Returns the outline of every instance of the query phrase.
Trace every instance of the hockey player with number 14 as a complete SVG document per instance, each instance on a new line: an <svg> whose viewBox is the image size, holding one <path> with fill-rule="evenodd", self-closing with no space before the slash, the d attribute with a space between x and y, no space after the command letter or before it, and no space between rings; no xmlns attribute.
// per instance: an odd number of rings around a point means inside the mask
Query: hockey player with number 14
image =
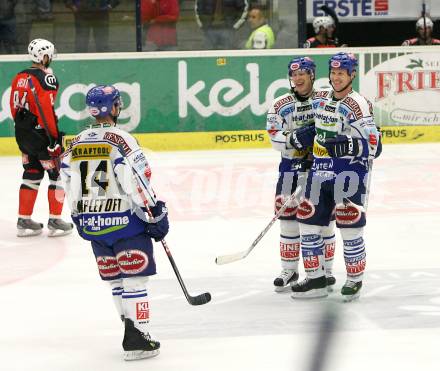
<svg viewBox="0 0 440 371"><path fill-rule="evenodd" d="M341 291L344 300L349 301L359 296L366 262L366 257L363 233L366 222L366 208L371 176L371 164L373 159L379 155L381 150L380 135L374 121L372 105L366 98L351 89L356 74L357 60L354 55L340 52L329 59L329 74L332 91L321 91L314 96L313 105L316 132L313 149L313 164L308 176L305 195L298 208L297 217L300 223L301 243L304 265L307 275L306 279L292 287L293 298L314 297L327 296L326 281L324 274L324 266L322 229L334 215L344 243L344 256L347 274L347 279Z"/></svg>
<svg viewBox="0 0 440 371"><path fill-rule="evenodd" d="M159 353L160 343L151 339L149 332L150 309L146 285L149 276L156 274L156 268L151 239L162 240L168 232L168 219L165 204L157 199L150 185L151 171L144 155L134 137L116 127L116 121L121 109L122 104L119 91L112 86L100 86L92 88L87 94L86 103L92 116L96 119L95 123L74 138L71 145L64 155L61 172L74 222L81 237L91 242L101 278L110 284L115 304L119 314L124 322L125 330L123 344L125 361L153 357ZM147 200L154 218L146 219L143 200L137 189L137 179ZM138 178L133 179L133 171L137 172Z"/></svg>
<svg viewBox="0 0 440 371"><path fill-rule="evenodd" d="M292 59L288 65L288 74L291 91L275 99L267 114L267 129L273 148L281 153L281 161L279 165L279 176L276 188L275 203L275 211L279 210L289 196L297 190L299 186L304 187L304 177L309 161L310 151L315 133L311 100L316 93L313 89L313 84L315 77L315 63L310 57L301 57ZM300 249L300 238L299 227L296 216L299 194L280 216L280 251L282 272L274 281L275 291L281 292L290 284L295 283L298 279L298 268ZM334 221L331 221L323 230L325 242L326 268L326 273L329 289L336 283L332 272L333 259L335 246Z"/></svg>

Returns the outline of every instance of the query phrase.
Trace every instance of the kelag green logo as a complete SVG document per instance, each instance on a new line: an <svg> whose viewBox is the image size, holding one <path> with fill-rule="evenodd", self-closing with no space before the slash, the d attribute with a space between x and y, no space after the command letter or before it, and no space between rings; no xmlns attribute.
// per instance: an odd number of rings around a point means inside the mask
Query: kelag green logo
<svg viewBox="0 0 440 371"><path fill-rule="evenodd" d="M192 132L253 130L265 128L265 116L271 103L274 98L288 91L287 66L293 55L278 55L256 56L243 52L244 56L222 56L222 63L217 63L218 57L145 58L92 60L54 60L53 69L60 83L60 88L55 105L61 129L69 134L76 134L85 127L90 120L85 104L85 93L96 84L113 84L121 91L124 104L119 121L125 130L138 133ZM14 136L14 131L9 108L10 83L17 72L29 67L29 62L2 62L0 73L1 106L0 111L0 136ZM317 65L317 78L328 79L327 55L312 56Z"/></svg>
<svg viewBox="0 0 440 371"><path fill-rule="evenodd" d="M266 114L269 106L278 93L280 89L289 89L289 83L287 78L279 79L271 82L269 86L265 88L263 101L260 102L261 89L260 84L260 66L256 63L252 63L246 64L245 68L248 74L246 79L223 78L215 82L211 87L207 87L205 81L199 80L190 85L188 81L188 66L186 61L178 61L179 81L179 117L184 118L188 117L188 107L191 106L201 117L209 117L214 114L218 114L222 116L235 116L248 109L256 116ZM208 103L203 103L197 95L207 89L208 97Z"/></svg>

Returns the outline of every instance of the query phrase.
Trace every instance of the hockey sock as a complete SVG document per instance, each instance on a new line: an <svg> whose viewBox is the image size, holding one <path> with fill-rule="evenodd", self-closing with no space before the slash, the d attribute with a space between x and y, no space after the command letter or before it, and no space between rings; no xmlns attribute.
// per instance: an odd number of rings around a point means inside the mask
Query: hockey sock
<svg viewBox="0 0 440 371"><path fill-rule="evenodd" d="M19 217L30 217L32 214L36 199L38 194L38 190L40 181L24 180L22 185L20 186L19 195Z"/></svg>
<svg viewBox="0 0 440 371"><path fill-rule="evenodd" d="M335 229L335 221L331 221L328 227L323 227L322 234L324 242L325 269L326 275L332 275L333 264L334 262L335 245L336 239L334 231Z"/></svg>
<svg viewBox="0 0 440 371"><path fill-rule="evenodd" d="M324 267L324 256L323 254L324 244L323 240L321 236L316 234L310 234L306 235L301 235L301 247L305 272L309 278L316 278L324 276L325 272Z"/></svg>
<svg viewBox="0 0 440 371"><path fill-rule="evenodd" d="M324 241L324 245L325 267L325 271L327 275L332 275L334 259L335 247L335 243L336 239L334 233L332 236L328 237L323 237Z"/></svg>
<svg viewBox="0 0 440 371"><path fill-rule="evenodd" d="M324 242L320 232L322 227L300 223L301 244L301 248L303 259L304 268L308 278L317 278L325 275L324 262Z"/></svg>
<svg viewBox="0 0 440 371"><path fill-rule="evenodd" d="M346 267L347 275L347 279L351 281L357 282L362 281L363 275L365 269L366 263L366 257L365 244L362 236L363 232L363 228L353 228L349 229L341 229L341 233L343 238L344 248L344 258Z"/></svg>
<svg viewBox="0 0 440 371"><path fill-rule="evenodd" d="M280 220L280 247L281 265L283 269L290 269L298 271L299 256L300 248L300 242L299 229L298 222L289 220Z"/></svg>
<svg viewBox="0 0 440 371"><path fill-rule="evenodd" d="M116 279L118 280L114 280L108 281L112 289L112 295L115 306L119 316L122 320L124 319L124 315L122 303L122 296L123 288L122 279Z"/></svg>
<svg viewBox="0 0 440 371"><path fill-rule="evenodd" d="M147 277L132 277L130 278L123 278L122 305L125 317L132 320L136 328L145 334L148 333L148 325L150 317L148 297L146 287Z"/></svg>
<svg viewBox="0 0 440 371"><path fill-rule="evenodd" d="M58 183L51 180L51 183L48 188L48 196L49 210L50 218L55 218L60 217L62 211L64 199L65 194L63 189Z"/></svg>

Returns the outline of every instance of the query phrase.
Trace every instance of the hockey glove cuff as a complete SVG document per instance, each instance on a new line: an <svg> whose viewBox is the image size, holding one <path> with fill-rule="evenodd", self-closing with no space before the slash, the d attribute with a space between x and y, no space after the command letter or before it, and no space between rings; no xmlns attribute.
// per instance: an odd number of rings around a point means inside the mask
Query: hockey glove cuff
<svg viewBox="0 0 440 371"><path fill-rule="evenodd" d="M377 145L376 151L375 154L375 158L377 158L381 155L382 151L382 136L379 132L379 139Z"/></svg>
<svg viewBox="0 0 440 371"><path fill-rule="evenodd" d="M325 139L324 143L321 144L326 148L328 152L331 157L341 157L348 156L357 157L362 154L362 142L358 139L350 136L340 135L338 137Z"/></svg>
<svg viewBox="0 0 440 371"><path fill-rule="evenodd" d="M162 201L157 201L156 205L150 208L154 218L153 218L147 223L146 230L146 234L157 242L163 239L167 234L169 230L168 212L164 202Z"/></svg>
<svg viewBox="0 0 440 371"><path fill-rule="evenodd" d="M310 125L306 125L299 128L291 132L288 138L291 146L297 150L301 150L313 145L315 134L315 128L314 124Z"/></svg>
<svg viewBox="0 0 440 371"><path fill-rule="evenodd" d="M58 143L54 143L50 145L47 148L48 153L50 157L54 157L55 158L60 156L62 152L62 148Z"/></svg>

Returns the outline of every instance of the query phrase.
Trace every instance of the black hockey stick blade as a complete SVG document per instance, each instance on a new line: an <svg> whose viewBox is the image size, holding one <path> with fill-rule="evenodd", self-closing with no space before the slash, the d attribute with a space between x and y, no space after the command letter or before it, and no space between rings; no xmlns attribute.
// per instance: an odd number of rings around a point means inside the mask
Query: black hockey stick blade
<svg viewBox="0 0 440 371"><path fill-rule="evenodd" d="M192 305L203 305L211 301L211 294L208 292L195 296L191 296L188 298L188 302Z"/></svg>

